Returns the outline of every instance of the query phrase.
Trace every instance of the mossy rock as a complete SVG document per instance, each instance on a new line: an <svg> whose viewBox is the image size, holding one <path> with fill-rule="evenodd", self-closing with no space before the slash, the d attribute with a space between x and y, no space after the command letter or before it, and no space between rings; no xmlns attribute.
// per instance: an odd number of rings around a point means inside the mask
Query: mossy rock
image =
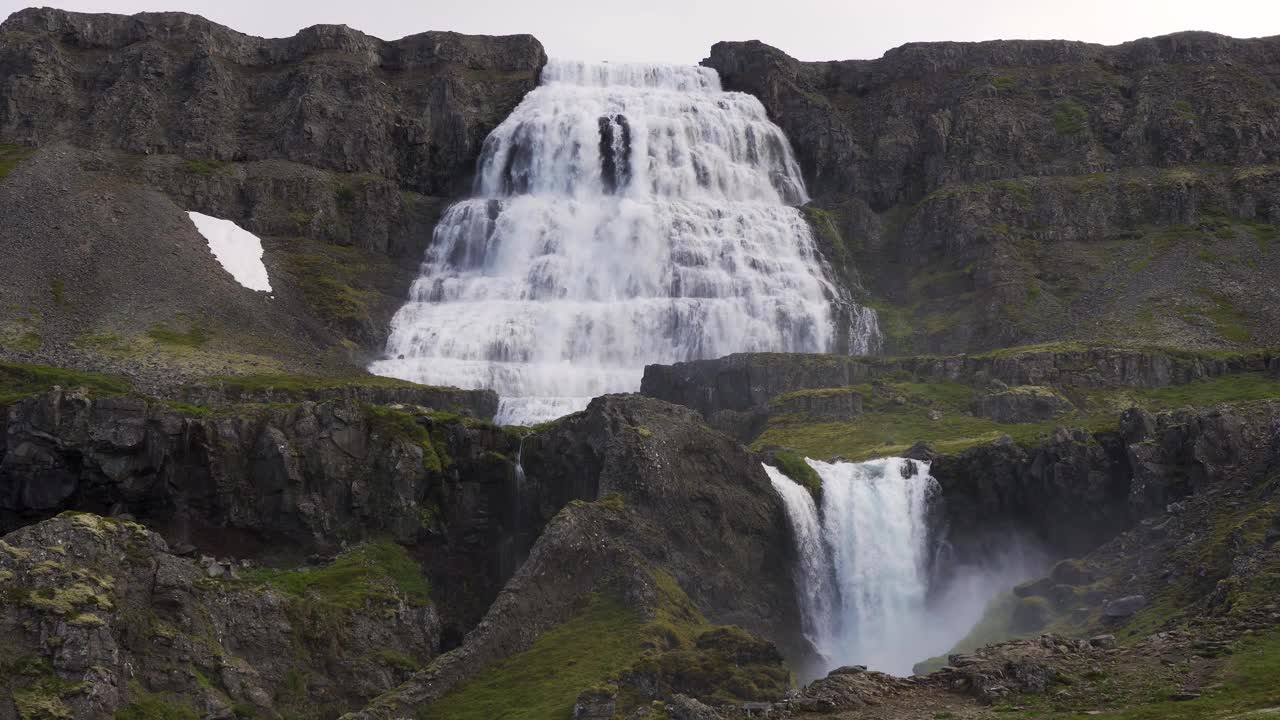
<svg viewBox="0 0 1280 720"><path fill-rule="evenodd" d="M1049 576L1055 584L1078 586L1088 585L1094 581L1094 574L1087 564L1082 560L1076 559L1065 559L1055 564L1051 571Z"/></svg>
<svg viewBox="0 0 1280 720"><path fill-rule="evenodd" d="M1038 631L1047 625L1052 616L1052 612L1049 601L1042 597L1023 597L1014 607L1011 623L1011 629L1017 633L1026 633Z"/></svg>

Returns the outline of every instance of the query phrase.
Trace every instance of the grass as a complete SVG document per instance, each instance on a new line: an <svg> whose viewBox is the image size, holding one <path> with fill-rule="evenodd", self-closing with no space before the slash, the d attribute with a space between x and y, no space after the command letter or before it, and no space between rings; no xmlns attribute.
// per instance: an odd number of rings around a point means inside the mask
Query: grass
<svg viewBox="0 0 1280 720"><path fill-rule="evenodd" d="M1102 712L1091 712L1089 716L1107 720L1202 720L1206 718L1239 718L1252 717L1251 711L1274 708L1280 704L1280 634L1272 634L1243 641L1225 664L1202 690L1201 698L1179 702L1167 699L1170 688L1155 686L1146 688L1148 697L1122 699L1119 704L1133 703L1130 707ZM1030 718L1064 718L1081 716L1077 711L1034 711L1016 716ZM1255 715L1260 718L1274 717L1274 713ZM1113 696L1109 698L1108 704L1116 704Z"/></svg>
<svg viewBox="0 0 1280 720"><path fill-rule="evenodd" d="M76 371L40 365L6 362L0 361L0 405L8 404L36 393L46 391L56 386L67 388L83 387L95 393L106 395L119 395L131 393L133 389L127 380L121 377L102 374Z"/></svg>
<svg viewBox="0 0 1280 720"><path fill-rule="evenodd" d="M3 181L12 171L17 165L29 157L35 152L35 148L11 144L0 144L0 181Z"/></svg>
<svg viewBox="0 0 1280 720"><path fill-rule="evenodd" d="M420 567L402 547L387 539L363 543L341 554L330 564L321 568L288 570L260 569L243 571L246 581L271 587L289 596L348 610L362 610L372 603L395 603L402 598L413 605L422 606L429 603L429 589Z"/></svg>
<svg viewBox="0 0 1280 720"><path fill-rule="evenodd" d="M1261 373L1240 373L1157 389L1121 387L1073 389L1065 392L1078 409L1073 412L1042 422L1007 424L969 414L973 390L968 385L952 382L890 382L877 392L871 385L853 387L863 395L866 413L849 421L813 422L803 415L784 415L771 418L763 433L755 441L752 447L778 446L808 457L823 459L837 457L857 461L899 454L918 442L925 442L941 453L954 453L1007 436L1018 443L1030 443L1047 436L1059 427L1073 427L1093 432L1114 429L1120 412L1134 404L1153 412L1189 407L1208 407L1280 398L1280 380ZM941 411L942 417L936 421L929 418L930 411ZM907 402L897 405L898 396Z"/></svg>
<svg viewBox="0 0 1280 720"><path fill-rule="evenodd" d="M661 570L651 573L658 599L647 622L610 591L589 594L569 620L540 635L529 649L489 666L481 675L457 687L418 713L419 720L544 720L548 718L569 718L578 694L589 688L607 688L616 692L617 711L621 717L650 702L643 696L651 691L665 697L681 693L703 698L715 704L761 699L778 700L791 685L791 677L773 646L736 627L710 625L671 576ZM639 692L632 682L644 685L646 692Z"/></svg>
<svg viewBox="0 0 1280 720"><path fill-rule="evenodd" d="M115 720L197 720L202 716L195 708L176 697L148 691L136 680L129 684L129 694L130 702L117 710L114 716Z"/></svg>
<svg viewBox="0 0 1280 720"><path fill-rule="evenodd" d="M266 393L279 393L297 397L300 400L310 393L347 388L421 388L426 387L406 380L374 375L360 375L345 377L330 377L278 374L261 374L257 375L213 376L202 380L201 384L216 385L229 391L247 394Z"/></svg>
<svg viewBox="0 0 1280 720"><path fill-rule="evenodd" d="M220 171L224 168L225 162L214 160L194 159L183 161L183 168L186 172L197 175L207 176Z"/></svg>
<svg viewBox="0 0 1280 720"><path fill-rule="evenodd" d="M188 348L192 349L201 348L210 341L210 333L206 326L199 322L192 322L186 331L177 330L161 325L156 325L148 330L147 336L158 344L173 348Z"/></svg>
<svg viewBox="0 0 1280 720"><path fill-rule="evenodd" d="M416 444L422 449L424 469L429 473L440 474L450 462L443 444L438 446L430 431L419 422L417 415L411 412L388 407L366 404L364 410L372 433L390 440L401 440Z"/></svg>
<svg viewBox="0 0 1280 720"><path fill-rule="evenodd" d="M1078 134L1087 128L1088 118L1088 111L1082 106L1073 100L1068 99L1060 102L1056 105L1051 117L1055 131L1061 135L1073 135Z"/></svg>
<svg viewBox="0 0 1280 720"><path fill-rule="evenodd" d="M821 503L822 487L822 480L816 471L805 462L804 458L792 452L780 451L773 454L773 461L778 469L794 481L807 489L817 503Z"/></svg>
<svg viewBox="0 0 1280 720"><path fill-rule="evenodd" d="M566 622L542 634L528 650L493 664L477 677L453 690L419 713L420 720L545 720L551 718L569 718L578 694L626 668L643 649L644 625L636 614L608 594L595 594Z"/></svg>
<svg viewBox="0 0 1280 720"><path fill-rule="evenodd" d="M356 288L352 283L362 270L360 266L345 262L326 254L295 254L286 256L288 272L293 275L307 303L321 320L349 330L368 321L371 299L376 293Z"/></svg>

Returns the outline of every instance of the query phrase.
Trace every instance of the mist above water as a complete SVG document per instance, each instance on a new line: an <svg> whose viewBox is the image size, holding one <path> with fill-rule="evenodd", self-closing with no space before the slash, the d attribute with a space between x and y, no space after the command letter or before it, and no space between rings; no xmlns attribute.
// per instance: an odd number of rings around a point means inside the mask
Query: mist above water
<svg viewBox="0 0 1280 720"><path fill-rule="evenodd" d="M819 509L809 492L776 469L764 466L784 504L796 543L796 584L805 635L822 659L818 676L838 666L856 664L898 675L910 675L915 663L947 652L979 621L988 602L998 593L1043 569L1043 560L1037 552L1011 541L1006 553L991 556L978 565L955 566L940 550L946 547L929 521L940 491L927 462L899 458L886 458L860 463L830 463L806 460L822 479L822 505Z"/></svg>

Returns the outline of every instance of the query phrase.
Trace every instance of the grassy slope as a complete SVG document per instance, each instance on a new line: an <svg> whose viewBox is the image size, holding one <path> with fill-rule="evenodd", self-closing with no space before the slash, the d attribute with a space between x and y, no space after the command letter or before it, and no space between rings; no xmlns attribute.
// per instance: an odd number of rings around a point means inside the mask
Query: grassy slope
<svg viewBox="0 0 1280 720"><path fill-rule="evenodd" d="M1133 404L1155 412L1184 407L1206 407L1280 397L1280 380L1260 374L1244 373L1158 389L1124 387L1084 389L1064 392L1076 406L1076 410L1047 421L1007 425L969 414L973 391L968 385L948 381L886 383L881 390L866 384L852 387L863 394L866 413L847 422L815 422L802 415L786 415L773 418L754 444L756 448L772 445L787 448L813 458L841 457L855 461L899 454L918 442L927 442L940 452L954 452L980 445L1006 435L1018 442L1034 442L1061 426L1095 430L1114 429L1118 413ZM940 420L929 420L931 410L943 413ZM800 393L820 393L824 390L807 390ZM900 405L895 400L900 397L907 401Z"/></svg>
<svg viewBox="0 0 1280 720"><path fill-rule="evenodd" d="M647 619L606 591L589 596L571 619L540 635L531 648L492 665L418 713L419 720L544 720L569 717L579 693L593 687L608 687L617 693L618 712L625 714L649 702L621 679L624 670L652 679L660 693L672 694L681 690L667 686L673 682L712 692L716 703L780 698L791 684L790 673L780 664L736 662L745 647L758 657L761 641L735 627L710 625L671 576L660 570L652 574L659 602ZM659 720L664 714L645 715Z"/></svg>
<svg viewBox="0 0 1280 720"><path fill-rule="evenodd" d="M422 720L543 720L550 718L568 718L579 693L626 667L641 650L643 625L638 616L615 599L604 595L594 595L573 618L539 637L530 649L492 665L479 676L449 693L419 714Z"/></svg>

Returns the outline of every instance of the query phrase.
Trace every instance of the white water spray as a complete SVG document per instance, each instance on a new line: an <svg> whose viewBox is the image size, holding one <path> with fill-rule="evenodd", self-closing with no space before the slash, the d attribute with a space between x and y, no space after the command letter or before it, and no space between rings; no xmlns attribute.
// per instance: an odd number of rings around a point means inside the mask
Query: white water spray
<svg viewBox="0 0 1280 720"><path fill-rule="evenodd" d="M928 504L937 487L926 462L888 458L861 463L830 463L807 461L822 478L822 517L806 491L774 469L766 468L784 501L797 538L801 608L805 618L806 634L830 667L857 663L896 674L910 674L912 665L930 654L920 644L922 630L931 625L927 610L929 535L927 524Z"/></svg>
<svg viewBox="0 0 1280 720"><path fill-rule="evenodd" d="M939 489L928 462L886 458L862 463L830 463L806 460L822 479L822 506L820 511L809 492L773 467L764 466L786 509L796 542L796 582L805 635L821 656L825 671L843 665L860 664L892 674L909 675L915 663L948 652L980 619L987 602L998 592L1043 571L1044 560L1033 546L1011 536L1004 549L976 565L950 567L946 587L930 588L930 560L936 544L929 527L930 506Z"/></svg>
<svg viewBox="0 0 1280 720"><path fill-rule="evenodd" d="M828 278L803 215L792 206L807 200L800 172L785 137L753 96L722 91L715 71L701 67L551 62L543 71L542 82L487 139L478 166L476 198L453 205L442 218L409 299L392 321L386 359L373 364L372 372L432 384L495 389L502 398L498 422L535 423L584 407L593 395L637 389L645 366L750 351L832 352L845 336L850 352L870 352L879 340L874 311L854 306Z"/></svg>

